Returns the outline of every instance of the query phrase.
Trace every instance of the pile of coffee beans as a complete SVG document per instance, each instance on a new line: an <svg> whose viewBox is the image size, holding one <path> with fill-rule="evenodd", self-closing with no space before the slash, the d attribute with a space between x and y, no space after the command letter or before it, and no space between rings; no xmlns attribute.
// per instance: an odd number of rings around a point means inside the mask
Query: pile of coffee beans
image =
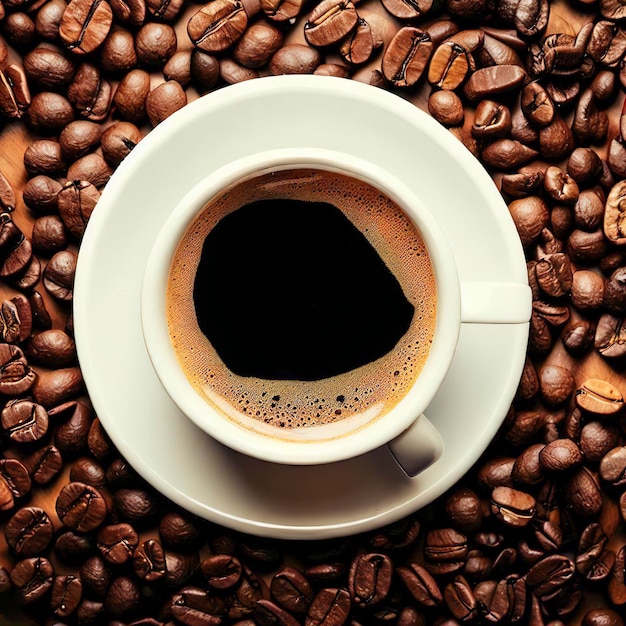
<svg viewBox="0 0 626 626"><path fill-rule="evenodd" d="M621 0L325 0L212 0L203 5L183 0L0 0L0 422L0 622L9 624L151 626L239 624L329 626L368 624L432 625L497 624L623 626L626 607L626 424L624 407L626 347L626 113L621 112L626 86L626 7ZM148 131L197 96L260 75L306 72L350 78L388 89L426 108L479 158L498 183L527 254L533 305L528 354L517 396L495 441L464 479L432 505L385 528L354 537L312 542L266 540L223 529L180 510L146 484L117 452L89 404L74 349L71 308L76 260L84 229L112 172Z"/></svg>

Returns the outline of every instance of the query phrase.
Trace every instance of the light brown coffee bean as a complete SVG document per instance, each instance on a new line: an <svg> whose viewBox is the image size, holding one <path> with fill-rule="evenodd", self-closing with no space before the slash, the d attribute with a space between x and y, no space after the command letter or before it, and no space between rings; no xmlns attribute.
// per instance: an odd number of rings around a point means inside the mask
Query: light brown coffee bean
<svg viewBox="0 0 626 626"><path fill-rule="evenodd" d="M106 0L71 0L64 12L59 27L59 34L67 49L77 54L87 54L92 52L103 43L111 27L113 15L111 7Z"/></svg>
<svg viewBox="0 0 626 626"><path fill-rule="evenodd" d="M81 117L96 122L100 122L108 116L112 95L112 87L109 81L102 79L99 67L85 61L78 69L67 93L68 99Z"/></svg>
<svg viewBox="0 0 626 626"><path fill-rule="evenodd" d="M608 240L619 245L626 245L626 181L623 180L616 183L609 193L607 198L604 217L604 232Z"/></svg>
<svg viewBox="0 0 626 626"><path fill-rule="evenodd" d="M137 54L135 50L135 39L131 33L127 30L119 28L110 32L104 41L100 49L100 62L101 66L104 71L114 75L121 75L133 69L137 64Z"/></svg>
<svg viewBox="0 0 626 626"><path fill-rule="evenodd" d="M491 498L491 510L494 516L509 526L518 527L523 527L528 525L534 517L536 512L536 501L531 495L521 491L507 487L497 487L492 491Z"/></svg>
<svg viewBox="0 0 626 626"><path fill-rule="evenodd" d="M87 120L76 120L64 128L59 135L59 143L63 156L70 161L74 161L91 152L97 147L102 133L102 129L100 125Z"/></svg>
<svg viewBox="0 0 626 626"><path fill-rule="evenodd" d="M384 53L381 67L383 75L388 82L397 87L410 87L415 85L422 75L430 59L433 48L433 44L427 32L415 27L404 26L394 36Z"/></svg>
<svg viewBox="0 0 626 626"><path fill-rule="evenodd" d="M515 200L509 204L509 211L514 222L523 245L528 246L535 242L543 229L547 226L549 219L549 213L545 202L538 196L531 196Z"/></svg>
<svg viewBox="0 0 626 626"><path fill-rule="evenodd" d="M145 0L110 0L110 4L114 15L118 22L137 28L141 27L144 23L146 18L147 9Z"/></svg>
<svg viewBox="0 0 626 626"><path fill-rule="evenodd" d="M429 83L436 87L443 89L453 90L460 86L466 78L471 68L471 63L468 51L461 45L455 41L451 40L447 40L435 48L430 62L427 76Z"/></svg>
<svg viewBox="0 0 626 626"><path fill-rule="evenodd" d="M23 61L24 65L24 71L28 79L29 83L37 86L43 90L50 90L61 91L67 87L73 78L76 70L76 66L74 62L57 51L42 47L38 47L26 54Z"/></svg>
<svg viewBox="0 0 626 626"><path fill-rule="evenodd" d="M598 309L602 304L604 299L605 285L603 277L599 274L591 270L579 270L573 273L573 277L570 297L573 305L580 311L586 311Z"/></svg>
<svg viewBox="0 0 626 626"><path fill-rule="evenodd" d="M358 16L355 6L350 0L323 0L313 8L313 9L304 25L304 37L308 44L318 47L326 47L337 43L344 38L357 26Z"/></svg>
<svg viewBox="0 0 626 626"><path fill-rule="evenodd" d="M25 116L26 122L32 129L41 134L54 134L58 133L66 126L73 121L75 116L70 102L63 95L52 92L40 92L34 95Z"/></svg>
<svg viewBox="0 0 626 626"><path fill-rule="evenodd" d="M454 91L442 89L431 93L428 100L428 110L433 117L442 124L449 126L454 126L459 125L463 122L464 116L464 109L460 98Z"/></svg>
<svg viewBox="0 0 626 626"><path fill-rule="evenodd" d="M544 474L543 469L539 461L539 455L546 445L542 443L538 443L530 446L524 450L516 460L513 467L512 477L516 484L521 485L532 485L537 484L544 480Z"/></svg>
<svg viewBox="0 0 626 626"><path fill-rule="evenodd" d="M234 44L246 30L248 22L248 16L240 0L216 0L207 4L195 13L190 19L187 26L187 32L193 44L200 49L211 53L224 51Z"/></svg>
<svg viewBox="0 0 626 626"><path fill-rule="evenodd" d="M606 415L613 415L621 410L624 402L623 397L619 390L613 385L610 382L598 379L587 379L576 392L576 403L578 407L590 413L601 416Z"/></svg>
<svg viewBox="0 0 626 626"><path fill-rule="evenodd" d="M59 214L65 226L71 235L78 239L82 238L89 219L101 195L93 184L85 180L79 180L73 179L66 183L58 195L58 204Z"/></svg>
<svg viewBox="0 0 626 626"><path fill-rule="evenodd" d="M126 157L139 142L142 137L140 130L133 124L129 122L115 122L104 131L101 138L101 145L104 158L111 167L117 167L122 160Z"/></svg>
<svg viewBox="0 0 626 626"><path fill-rule="evenodd" d="M579 464L583 461L583 456L581 451L577 444L570 439L558 439L551 442L544 447L539 456L539 461L544 469L551 472L562 472L567 471Z"/></svg>
<svg viewBox="0 0 626 626"><path fill-rule="evenodd" d="M507 106L492 100L482 100L477 104L471 131L473 136L479 139L490 139L507 136L511 130L512 124L510 111Z"/></svg>
<svg viewBox="0 0 626 626"><path fill-rule="evenodd" d="M583 426L580 437L580 447L586 459L592 463L598 462L612 449L619 444L619 428L615 425L608 423L604 423L597 421L590 421Z"/></svg>
<svg viewBox="0 0 626 626"><path fill-rule="evenodd" d="M166 81L175 80L185 89L191 81L191 51L187 50L183 51L182 50L173 54L166 63L163 69L163 75Z"/></svg>
<svg viewBox="0 0 626 626"><path fill-rule="evenodd" d="M267 64L274 53L283 45L284 37L281 31L267 21L260 21L252 24L247 28L233 49L233 58L241 65L248 68L257 69Z"/></svg>
<svg viewBox="0 0 626 626"><path fill-rule="evenodd" d="M68 236L62 221L58 215L45 215L37 219L33 225L32 238L32 243L33 247L36 252L45 256L51 256L66 247L68 242Z"/></svg>

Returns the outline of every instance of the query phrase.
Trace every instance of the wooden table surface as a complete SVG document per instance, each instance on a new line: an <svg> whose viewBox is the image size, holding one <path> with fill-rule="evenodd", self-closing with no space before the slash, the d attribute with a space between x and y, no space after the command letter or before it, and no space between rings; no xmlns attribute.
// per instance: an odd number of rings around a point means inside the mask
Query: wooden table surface
<svg viewBox="0 0 626 626"><path fill-rule="evenodd" d="M16 211L12 214L14 221L27 236L31 234L34 217L22 201L21 192L28 178L23 163L24 151L34 137L20 121L0 121L0 170L12 184L16 191L18 199ZM626 397L626 381L622 371L616 370L593 349L582 359L574 359L565 350L559 341L544 362L565 366L573 374L578 385L588 378L599 378L612 382ZM575 35L583 24L592 20L595 16L596 6L556 0L551 5L550 19L546 33L566 33ZM59 490L68 480L67 467L50 485L34 489L28 504L41 506L50 514L56 530L62 526L55 514L54 503ZM397 28L397 22L387 14L375 0L364 0L359 5L359 10L370 23L376 23L387 44ZM0 595L0 624L28 624L33 623L23 614L18 600L11 594L8 598ZM39 284L39 288L53 317L54 328L65 329L70 312L70 307L59 305ZM610 119L609 138L618 134L619 122L624 96L622 90L609 110ZM420 88L400 95L409 99L425 111L430 88L423 84ZM10 567L13 561L5 541L4 534L0 532L0 565ZM178 21L179 49L191 49L192 45L185 32L186 18ZM577 622L584 608L602 604L601 600L592 594L587 594L576 617L571 622ZM623 526L612 524L614 532L610 545L617 546L624 542ZM0 281L0 300L15 295L18 291ZM294 29L287 41L303 41L301 29ZM473 120L472 111L467 109L464 125L469 130ZM595 149L602 158L606 157L607 145ZM19 62L20 57L11 49L9 61ZM380 67L380 54L370 64L371 68ZM198 96L192 88L187 91L190 100ZM154 84L163 81L162 76L154 74L153 79ZM197 11L197 5L191 5L186 9L190 13ZM149 132L147 125L143 130ZM4 450L7 455L12 452Z"/></svg>

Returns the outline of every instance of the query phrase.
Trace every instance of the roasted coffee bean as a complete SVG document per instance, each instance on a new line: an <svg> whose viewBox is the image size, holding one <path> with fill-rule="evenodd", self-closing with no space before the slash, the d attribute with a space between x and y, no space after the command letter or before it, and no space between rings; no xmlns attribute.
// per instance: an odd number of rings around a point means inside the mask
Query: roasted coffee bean
<svg viewBox="0 0 626 626"><path fill-rule="evenodd" d="M580 440L580 447L587 460L592 463L598 462L613 448L618 445L620 437L620 432L618 426L608 423L607 424L597 421L589 421L582 428Z"/></svg>
<svg viewBox="0 0 626 626"><path fill-rule="evenodd" d="M92 52L103 43L111 27L113 15L111 7L106 0L71 0L64 12L59 27L60 36L67 49L77 54L87 54Z"/></svg>
<svg viewBox="0 0 626 626"><path fill-rule="evenodd" d="M86 560L81 564L79 569L80 577L84 587L92 594L99 598L103 598L105 595L111 580L111 574L110 570L103 559L99 556L92 556Z"/></svg>
<svg viewBox="0 0 626 626"><path fill-rule="evenodd" d="M131 70L136 66L138 61L137 54L135 50L135 39L131 33L124 29L118 29L110 32L104 41L100 49L100 64L102 69L112 75L121 75Z"/></svg>
<svg viewBox="0 0 626 626"><path fill-rule="evenodd" d="M120 576L111 582L105 597L105 609L111 614L115 616L121 616L136 611L140 605L141 597L141 592L136 582L128 576Z"/></svg>
<svg viewBox="0 0 626 626"><path fill-rule="evenodd" d="M219 77L227 84L234 84L257 78L260 76L257 70L246 68L238 64L231 59L226 58L219 61Z"/></svg>
<svg viewBox="0 0 626 626"><path fill-rule="evenodd" d="M220 623L221 619L220 615L224 613L223 601L213 596L206 591L198 587L185 587L173 596L169 607L172 615L178 623L185 625L202 624L207 624L207 625ZM280 621L279 623L292 624L291 622Z"/></svg>
<svg viewBox="0 0 626 626"><path fill-rule="evenodd" d="M73 296L73 285L76 266L77 256L73 251L65 250L55 254L51 259L44 271L44 285L47 291L53 296L59 300L66 301L71 301Z"/></svg>
<svg viewBox="0 0 626 626"><path fill-rule="evenodd" d="M611 601L614 605L619 606L626 604L626 545L622 545L616 553L616 558L609 582L608 587L608 594Z"/></svg>
<svg viewBox="0 0 626 626"><path fill-rule="evenodd" d="M215 87L219 78L219 61L213 56L198 49L194 49L191 56L191 66L190 68L192 85L197 89L200 94L206 93ZM241 65L245 67L245 64L240 61Z"/></svg>
<svg viewBox="0 0 626 626"><path fill-rule="evenodd" d="M32 312L30 304L27 298L21 294L10 299L4 300L0 305L0 337L7 343L17 344L25 340L30 334L32 327Z"/></svg>
<svg viewBox="0 0 626 626"><path fill-rule="evenodd" d="M64 0L49 0L38 10L34 19L36 32L42 40L49 42L58 42L60 38L59 31L59 25L67 4Z"/></svg>
<svg viewBox="0 0 626 626"><path fill-rule="evenodd" d="M248 16L240 0L216 0L199 9L190 19L187 25L187 32L193 44L202 50L212 53L224 51L236 42L246 29L248 22Z"/></svg>
<svg viewBox="0 0 626 626"><path fill-rule="evenodd" d="M63 367L72 364L76 359L76 351L74 342L64 331L53 329L39 332L31 336L25 348L25 352L29 359L35 363L48 367Z"/></svg>
<svg viewBox="0 0 626 626"><path fill-rule="evenodd" d="M103 467L94 460L89 457L82 457L73 462L70 472L70 480L73 482L83 482L99 489L106 486L106 473Z"/></svg>
<svg viewBox="0 0 626 626"><path fill-rule="evenodd" d="M557 113L550 124L544 127L539 130L539 150L542 157L547 160L552 161L556 161L564 158L570 154L574 148L574 137L572 132L563 118Z"/></svg>
<svg viewBox="0 0 626 626"><path fill-rule="evenodd" d="M35 251L40 254L46 256L51 256L57 252L66 248L68 241L68 236L63 222L59 216L55 215L44 215L36 220L33 226L32 239L32 244Z"/></svg>
<svg viewBox="0 0 626 626"><path fill-rule="evenodd" d="M145 101L146 112L152 126L157 125L173 113L187 104L187 97L180 84L174 81L169 81L159 85L149 92Z"/></svg>
<svg viewBox="0 0 626 626"><path fill-rule="evenodd" d="M25 73L30 84L34 85L43 90L64 91L73 79L77 67L73 61L57 51L42 47L37 47L26 55L23 60Z"/></svg>
<svg viewBox="0 0 626 626"><path fill-rule="evenodd" d="M99 460L103 460L110 456L114 451L114 449L98 418L96 418L91 421L87 438L87 442L89 450L93 456Z"/></svg>
<svg viewBox="0 0 626 626"><path fill-rule="evenodd" d="M429 64L428 75L428 81L434 86L443 89L453 90L460 86L466 78L471 68L471 62L468 51L461 45L453 40L448 40L437 46L433 53Z"/></svg>
<svg viewBox="0 0 626 626"><path fill-rule="evenodd" d="M97 534L97 546L104 559L108 562L114 565L121 565L130 560L139 541L138 535L132 526L126 523L120 523L102 527Z"/></svg>
<svg viewBox="0 0 626 626"><path fill-rule="evenodd" d="M198 555L197 553L187 554L165 551L165 573L164 582L167 587L174 588L190 584L200 566Z"/></svg>
<svg viewBox="0 0 626 626"><path fill-rule="evenodd" d="M475 102L485 98L491 98L494 96L513 91L520 87L526 79L527 75L523 68L517 65L499 65L489 67L481 68L473 72L465 84L463 89L465 94L468 99Z"/></svg>
<svg viewBox="0 0 626 626"><path fill-rule="evenodd" d="M613 415L622 409L624 401L622 396L618 389L611 384L610 382L598 379L587 379L576 392L576 403L578 407L590 413L600 416Z"/></svg>
<svg viewBox="0 0 626 626"><path fill-rule="evenodd" d="M436 581L424 567L417 563L411 563L406 567L397 567L396 572L400 577L409 592L412 596L420 605L428 607L433 607L441 605L443 601L443 596Z"/></svg>
<svg viewBox="0 0 626 626"><path fill-rule="evenodd" d="M309 46L296 43L282 46L272 57L269 63L269 69L272 75L293 74L311 74L321 63L323 58L319 51Z"/></svg>
<svg viewBox="0 0 626 626"><path fill-rule="evenodd" d="M82 238L89 219L100 197L100 194L95 186L86 180L72 179L65 184L58 194L57 199L59 214L65 227L70 234L78 239Z"/></svg>
<svg viewBox="0 0 626 626"><path fill-rule="evenodd" d="M507 487L497 487L492 491L491 498L491 510L494 515L504 523L513 527L523 527L529 524L535 515L536 511L536 503L535 498L525 492Z"/></svg>
<svg viewBox="0 0 626 626"><path fill-rule="evenodd" d="M570 505L573 511L581 517L587 519L598 514L602 506L602 498L597 479L584 465L578 469L566 481L564 487L564 494L568 504Z"/></svg>
<svg viewBox="0 0 626 626"><path fill-rule="evenodd" d="M542 169L522 169L518 173L504 174L501 180L501 189L503 193L513 198L520 198L529 195L533 195L542 188L544 181L544 174Z"/></svg>
<svg viewBox="0 0 626 626"><path fill-rule="evenodd" d="M530 196L512 201L509 205L509 211L514 222L523 245L528 246L532 244L539 236L542 230L547 226L549 219L549 214L548 209L544 201L539 196Z"/></svg>
<svg viewBox="0 0 626 626"><path fill-rule="evenodd" d="M49 134L57 134L66 126L73 121L75 116L72 106L66 97L55 92L45 91L34 95L28 108L25 115L25 119L27 123L34 131L44 135Z"/></svg>
<svg viewBox="0 0 626 626"><path fill-rule="evenodd" d="M430 60L433 49L433 44L428 33L418 28L410 26L404 26L394 36L384 53L381 67L383 75L387 81L396 87L412 87L418 82Z"/></svg>
<svg viewBox="0 0 626 626"><path fill-rule="evenodd" d="M365 607L375 605L383 601L387 596L390 590L393 565L389 556L377 553L367 553L358 556L353 560L349 575L348 587L353 605L359 607Z"/></svg>
<svg viewBox="0 0 626 626"><path fill-rule="evenodd" d="M159 533L163 542L167 547L182 551L191 550L197 548L201 539L200 529L192 520L178 512L168 512L159 520Z"/></svg>
<svg viewBox="0 0 626 626"><path fill-rule="evenodd" d="M57 207L57 195L62 186L59 182L45 175L37 175L28 180L23 190L23 198L24 202L28 207L32 211L38 214L45 214L55 212Z"/></svg>
<svg viewBox="0 0 626 626"><path fill-rule="evenodd" d="M447 499L445 503L445 510L448 518L456 528L465 533L477 530L481 525L483 514L481 501L475 492L467 488L460 488L453 491Z"/></svg>
<svg viewBox="0 0 626 626"><path fill-rule="evenodd" d="M96 550L94 538L90 536L76 533L72 531L65 531L58 536L54 544L55 555L62 561L67 564L76 565L91 557Z"/></svg>
<svg viewBox="0 0 626 626"><path fill-rule="evenodd" d="M588 189L581 192L577 201L574 206L574 223L580 228L589 231L593 231L602 225L602 221L604 216L604 200L593 190Z"/></svg>
<svg viewBox="0 0 626 626"><path fill-rule="evenodd" d="M21 118L25 109L29 107L31 100L30 91L25 73L21 66L15 64L11 64L4 68L0 68L0 113L9 118Z"/></svg>
<svg viewBox="0 0 626 626"><path fill-rule="evenodd" d="M426 566L429 571L434 574L450 573L458 570L462 568L466 559L469 550L467 537L451 528L441 528L443 529L433 530L428 532L425 537L424 554L426 558Z"/></svg>
<svg viewBox="0 0 626 626"><path fill-rule="evenodd" d="M67 174L67 179L71 181L85 181L100 189L106 184L111 176L113 171L100 154L95 151L76 160L69 168Z"/></svg>
<svg viewBox="0 0 626 626"><path fill-rule="evenodd" d="M170 57L163 68L163 74L166 81L174 80L180 84L183 88L187 87L191 81L191 51L178 51Z"/></svg>
<svg viewBox="0 0 626 626"><path fill-rule="evenodd" d="M0 170L0 211L9 213L15 210L15 202L16 204L15 192L12 185L2 172Z"/></svg>
<svg viewBox="0 0 626 626"><path fill-rule="evenodd" d="M463 105L458 95L454 92L450 90L438 90L431 93L428 100L428 110L433 117L442 124L449 126L453 126L461 124L464 118L464 110Z"/></svg>
<svg viewBox="0 0 626 626"><path fill-rule="evenodd" d="M97 489L81 482L72 482L63 487L56 500L56 511L62 523L71 529L80 532L88 532L96 529L104 521L107 511L105 500Z"/></svg>
<svg viewBox="0 0 626 626"><path fill-rule="evenodd" d="M23 459L24 464L32 478L32 481L40 485L45 485L52 481L59 473L63 467L63 459L60 452L56 446L51 444L38 448Z"/></svg>
<svg viewBox="0 0 626 626"><path fill-rule="evenodd" d="M539 390L539 383L536 369L533 363L527 355L525 361L522 376L518 386L517 395L524 400L529 400L536 396Z"/></svg>
<svg viewBox="0 0 626 626"><path fill-rule="evenodd" d="M594 609L590 609L583 615L582 626L623 626L624 622L621 616L613 610L609 608L598 608Z"/></svg>
<svg viewBox="0 0 626 626"><path fill-rule="evenodd" d="M434 4L433 0L417 0L414 2L410 2L406 0L381 0L383 5L388 12L395 17L402 20L410 20L425 16L432 8Z"/></svg>
<svg viewBox="0 0 626 626"><path fill-rule="evenodd" d="M43 557L33 557L21 560L16 563L11 573L11 582L26 604L30 604L40 599L49 591L52 586L54 573L54 569L49 560Z"/></svg>
<svg viewBox="0 0 626 626"><path fill-rule="evenodd" d="M158 511L159 503L156 497L150 492L143 489L120 489L115 494L114 499L119 517L132 523L146 523L152 520Z"/></svg>
<svg viewBox="0 0 626 626"><path fill-rule="evenodd" d="M546 403L552 406L560 405L570 398L575 388L575 381L573 376L566 368L556 365L546 365L541 369L539 379L541 395Z"/></svg>
<svg viewBox="0 0 626 626"><path fill-rule="evenodd" d="M139 27L144 24L146 17L147 9L145 0L111 0L110 3L115 18L124 24L135 27Z"/></svg>
<svg viewBox="0 0 626 626"><path fill-rule="evenodd" d="M596 263L605 255L607 248L606 240L601 229L589 232L578 229L572 231L567 240L567 253L571 260L584 265L588 265Z"/></svg>
<svg viewBox="0 0 626 626"><path fill-rule="evenodd" d="M15 501L28 495L31 490L31 479L25 466L19 460L9 458L7 459L0 459L0 510L9 510L13 508Z"/></svg>
<svg viewBox="0 0 626 626"><path fill-rule="evenodd" d="M330 64L328 63L323 63L317 67L314 71L314 75L330 76L342 78L350 78L350 71L346 66L335 63Z"/></svg>
<svg viewBox="0 0 626 626"><path fill-rule="evenodd" d="M284 39L282 32L277 28L271 24L265 21L260 21L252 24L247 28L233 49L233 56L234 60L244 67L256 69L262 67L267 64L274 53L282 46Z"/></svg>
<svg viewBox="0 0 626 626"><path fill-rule="evenodd" d="M566 255L562 253L557 253L553 254L548 254L538 261L535 267L535 272L538 283L544 293L551 297L560 297L566 295L572 287L573 279L573 274L570 261Z"/></svg>
<svg viewBox="0 0 626 626"><path fill-rule="evenodd" d="M621 486L626 484L626 446L617 446L605 454L600 463L599 469L601 478L605 481L615 486Z"/></svg>
<svg viewBox="0 0 626 626"><path fill-rule="evenodd" d="M183 5L182 0L146 0L146 8L148 13L157 19L162 21L169 22L173 21L177 16Z"/></svg>
<svg viewBox="0 0 626 626"><path fill-rule="evenodd" d="M555 113L555 108L550 97L544 88L537 82L530 82L522 89L521 98L521 107L524 114L533 125L540 128L548 125L553 121Z"/></svg>
<svg viewBox="0 0 626 626"><path fill-rule="evenodd" d="M261 599L256 602L253 615L254 615L255 622L263 626L278 623L283 624L286 626L297 626L300 622L277 605L269 600Z"/></svg>
<svg viewBox="0 0 626 626"><path fill-rule="evenodd" d="M78 577L71 575L61 575L55 577L52 588L50 605L52 610L55 615L61 618L70 617L76 610L82 597L82 585L81 581Z"/></svg>
<svg viewBox="0 0 626 626"><path fill-rule="evenodd" d="M78 68L73 81L68 88L67 97L81 117L96 122L102 121L108 116L112 95L112 87L109 81L102 79L100 69L91 63L85 62Z"/></svg>
<svg viewBox="0 0 626 626"><path fill-rule="evenodd" d="M292 568L286 568L275 574L272 579L270 588L273 596L281 606L294 612L306 612L312 598L312 592L308 583L301 573ZM208 584L212 589L221 590L231 589L241 580L242 568L240 561L234 556L226 554L217 554L204 559L201 564L201 570Z"/></svg>
<svg viewBox="0 0 626 626"><path fill-rule="evenodd" d="M312 11L304 25L304 35L307 42L312 46L323 47L335 44L346 37L357 25L358 17L354 4L349 0L322 0Z"/></svg>
<svg viewBox="0 0 626 626"><path fill-rule="evenodd" d="M40 440L46 433L48 429L48 414L44 407L29 400L23 399L10 400L3 409L0 415L0 420L6 436L13 441L20 443L29 443Z"/></svg>
<svg viewBox="0 0 626 626"><path fill-rule="evenodd" d="M544 185L544 189L553 200L567 204L575 204L579 197L579 190L578 185L574 179L568 173L564 172L557 166L550 166L545 170Z"/></svg>
<svg viewBox="0 0 626 626"><path fill-rule="evenodd" d="M140 122L145 117L145 104L146 98L150 90L150 77L148 73L141 69L134 69L124 76L117 88L113 97L113 103L118 114L124 119L134 123Z"/></svg>
<svg viewBox="0 0 626 626"><path fill-rule="evenodd" d="M540 598L551 595L574 575L575 569L573 562L567 557L563 555L558 554L548 556L536 563L528 572L526 579L526 583L536 596Z"/></svg>
<svg viewBox="0 0 626 626"><path fill-rule="evenodd" d="M621 317L616 317L610 314L606 314L601 316L598 322L594 339L594 346L603 357L608 358L622 358L626 353L626 325Z"/></svg>
<svg viewBox="0 0 626 626"><path fill-rule="evenodd" d="M462 621L472 620L478 614L478 606L470 585L464 577L458 575L444 588L443 597L446 605L454 617Z"/></svg>
<svg viewBox="0 0 626 626"><path fill-rule="evenodd" d="M603 171L602 161L596 152L590 148L578 147L570 154L566 167L568 174L581 186L592 183L599 179Z"/></svg>
<svg viewBox="0 0 626 626"><path fill-rule="evenodd" d="M626 36L621 29L617 28L615 24L606 20L602 20L595 23L590 37L587 50L590 57L595 61L606 67L617 67L626 52Z"/></svg>
<svg viewBox="0 0 626 626"><path fill-rule="evenodd" d="M20 51L25 51L31 48L36 40L36 35L34 22L28 14L20 11L16 11L7 15L2 22L2 31L8 43L14 48Z"/></svg>
<svg viewBox="0 0 626 626"><path fill-rule="evenodd" d="M355 65L361 65L367 62L371 57L374 51L381 43L375 40L373 31L369 23L361 17L359 17L356 26L350 34L346 36L339 47L339 51L343 59L348 63Z"/></svg>
<svg viewBox="0 0 626 626"><path fill-rule="evenodd" d="M477 106L471 131L474 137L487 140L508 135L511 129L511 115L509 109L504 105L491 100L482 100Z"/></svg>
<svg viewBox="0 0 626 626"><path fill-rule="evenodd" d="M88 436L93 419L93 415L91 410L85 403L74 401L71 401L55 406L48 411L49 417L58 424L55 431L54 439L55 443L62 452L71 454L80 452L87 447Z"/></svg>
<svg viewBox="0 0 626 626"><path fill-rule="evenodd" d="M156 539L148 539L138 546L133 553L132 560L133 569L137 577L150 583L163 579L166 573L166 569L165 554L161 545Z"/></svg>
<svg viewBox="0 0 626 626"><path fill-rule="evenodd" d="M530 446L521 453L516 460L512 472L512 477L515 483L519 485L532 485L540 483L544 478L544 472L539 460L539 456L546 444L538 443Z"/></svg>
<svg viewBox="0 0 626 626"><path fill-rule="evenodd" d="M46 549L52 539L53 531L52 524L46 512L38 507L23 507L14 513L5 526L5 537L8 545L15 554L20 557L30 557L42 552Z"/></svg>
<svg viewBox="0 0 626 626"><path fill-rule="evenodd" d="M59 142L49 139L40 139L32 142L26 149L24 153L24 165L27 171L31 176L46 175L57 175L65 172L67 167Z"/></svg>
<svg viewBox="0 0 626 626"><path fill-rule="evenodd" d="M578 445L570 439L563 438L553 441L546 445L540 453L539 458L541 465L546 471L555 472L567 471L583 462L583 455Z"/></svg>
<svg viewBox="0 0 626 626"><path fill-rule="evenodd" d="M519 141L506 138L502 138L494 141L482 150L481 156L486 166L493 169L507 171L518 168L532 161L539 154L535 150L525 145Z"/></svg>
<svg viewBox="0 0 626 626"><path fill-rule="evenodd" d="M583 92L576 105L574 117L572 124L572 131L580 145L599 144L603 143L607 134L609 121L606 112L598 108L596 99L591 89L588 89Z"/></svg>
<svg viewBox="0 0 626 626"><path fill-rule="evenodd" d="M607 198L604 217L604 233L609 240L617 244L622 244L626 242L626 204L623 200L626 195L626 181L620 181L614 185Z"/></svg>
<svg viewBox="0 0 626 626"><path fill-rule="evenodd" d="M266 16L273 21L278 22L289 22L298 16L302 11L304 4L304 0L260 0L261 9Z"/></svg>
<svg viewBox="0 0 626 626"><path fill-rule="evenodd" d="M347 620L351 607L351 602L349 593L344 588L324 588L316 594L307 613L305 621L305 626L338 626Z"/></svg>
<svg viewBox="0 0 626 626"><path fill-rule="evenodd" d="M176 33L171 25L154 22L148 22L139 30L135 36L135 46L138 62L148 68L162 68L169 58L176 52L177 46L177 40Z"/></svg>

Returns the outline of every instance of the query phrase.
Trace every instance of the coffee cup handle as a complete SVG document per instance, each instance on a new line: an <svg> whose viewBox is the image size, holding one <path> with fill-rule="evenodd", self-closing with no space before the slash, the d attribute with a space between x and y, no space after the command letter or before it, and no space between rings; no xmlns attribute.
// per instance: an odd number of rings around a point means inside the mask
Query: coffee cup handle
<svg viewBox="0 0 626 626"><path fill-rule="evenodd" d="M508 282L461 283L461 319L462 323L512 324L527 323L530 319L532 308L532 293L528 284Z"/></svg>
<svg viewBox="0 0 626 626"><path fill-rule="evenodd" d="M432 424L422 413L413 424L393 440L387 443L388 448L398 464L409 477L413 477L424 470L435 462L442 456L444 449L444 443L440 434L433 424Z"/></svg>

